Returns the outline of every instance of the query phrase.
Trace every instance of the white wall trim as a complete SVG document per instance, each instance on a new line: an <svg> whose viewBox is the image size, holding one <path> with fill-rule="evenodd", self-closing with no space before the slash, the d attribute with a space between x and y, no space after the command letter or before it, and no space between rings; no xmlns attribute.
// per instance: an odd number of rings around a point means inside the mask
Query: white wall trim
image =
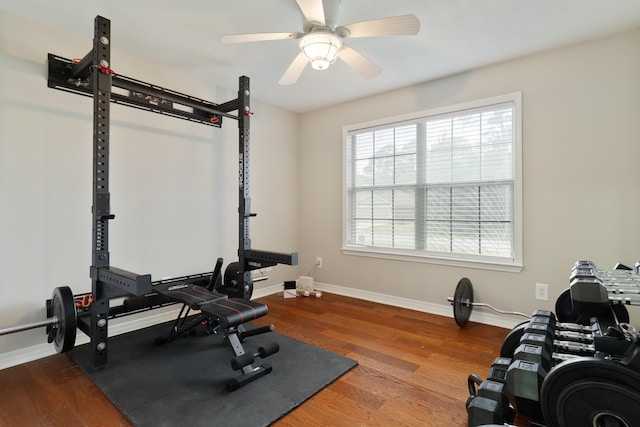
<svg viewBox="0 0 640 427"><path fill-rule="evenodd" d="M364 300L413 310L446 317L453 318L453 310L451 304L436 304L418 300L406 298L336 285L314 281L314 288L321 291L335 294ZM519 316L517 317L497 314L481 308L472 311L470 321L500 327L510 330L516 325L522 322L523 319ZM281 283L254 291L253 298L259 298L277 293L283 291L283 284Z"/></svg>
<svg viewBox="0 0 640 427"><path fill-rule="evenodd" d="M252 295L252 299L256 299L268 296L283 291L284 283L280 283L278 284L272 285L255 289Z"/></svg>
<svg viewBox="0 0 640 427"><path fill-rule="evenodd" d="M451 304L436 304L423 301L367 291L319 282L314 282L315 288L322 291L364 300L413 310L446 317L453 318L453 310ZM494 314L480 308L472 311L470 321L504 328L509 330L522 321L520 317L516 318L509 316Z"/></svg>

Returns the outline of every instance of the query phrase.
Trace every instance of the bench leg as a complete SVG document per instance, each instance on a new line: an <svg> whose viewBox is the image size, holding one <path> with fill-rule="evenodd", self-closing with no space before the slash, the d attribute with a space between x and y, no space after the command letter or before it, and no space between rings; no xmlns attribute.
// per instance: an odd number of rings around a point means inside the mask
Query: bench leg
<svg viewBox="0 0 640 427"><path fill-rule="evenodd" d="M271 372L273 368L267 364L260 365L262 366L253 367L251 363L242 367L242 374L238 377L232 379L226 382L226 389L229 391L234 391L246 384ZM245 351L239 338L237 329L235 328L227 332L227 338L236 356L239 357L245 354Z"/></svg>
<svg viewBox="0 0 640 427"><path fill-rule="evenodd" d="M155 343L158 345L165 344L176 339L190 335L194 330L194 328L210 317L204 314L200 314L187 321L190 310L185 304L183 306L169 333L165 336L155 338Z"/></svg>

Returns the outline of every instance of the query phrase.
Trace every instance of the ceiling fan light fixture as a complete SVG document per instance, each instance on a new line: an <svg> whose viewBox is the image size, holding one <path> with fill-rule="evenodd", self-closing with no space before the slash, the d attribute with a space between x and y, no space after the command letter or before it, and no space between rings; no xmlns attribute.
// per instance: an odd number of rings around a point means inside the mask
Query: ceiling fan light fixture
<svg viewBox="0 0 640 427"><path fill-rule="evenodd" d="M336 61L337 55L342 46L342 40L336 35L327 31L317 31L309 33L302 37L299 43L300 48L304 54L311 63L312 69L321 70L327 69L330 65Z"/></svg>

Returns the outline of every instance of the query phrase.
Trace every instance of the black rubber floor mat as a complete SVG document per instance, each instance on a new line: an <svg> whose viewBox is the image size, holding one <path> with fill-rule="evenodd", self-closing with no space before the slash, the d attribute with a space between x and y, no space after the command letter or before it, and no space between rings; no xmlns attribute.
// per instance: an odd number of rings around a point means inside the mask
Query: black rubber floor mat
<svg viewBox="0 0 640 427"><path fill-rule="evenodd" d="M109 342L108 367L97 370L91 369L89 344L77 347L68 354L135 426L266 426L279 419L355 366L358 362L274 332L248 338L243 344L247 352L257 352L258 347L274 341L279 344L281 350L263 361L274 368L271 373L233 392L226 392L225 382L239 373L230 368L232 351L218 335L195 335L158 346L154 344L154 338L166 334L171 324L162 324L110 338ZM257 358L256 365L263 360Z"/></svg>

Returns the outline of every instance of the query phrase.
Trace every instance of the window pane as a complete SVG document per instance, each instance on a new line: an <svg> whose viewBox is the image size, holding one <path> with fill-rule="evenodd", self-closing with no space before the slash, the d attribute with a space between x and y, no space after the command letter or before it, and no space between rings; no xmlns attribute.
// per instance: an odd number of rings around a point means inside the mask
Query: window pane
<svg viewBox="0 0 640 427"><path fill-rule="evenodd" d="M428 188L426 196L426 206L425 208L427 221L449 221L451 218L451 192L450 187L437 187L433 188Z"/></svg>
<svg viewBox="0 0 640 427"><path fill-rule="evenodd" d="M391 220L376 220L373 224L373 245L379 247L392 247L393 235L393 229Z"/></svg>
<svg viewBox="0 0 640 427"><path fill-rule="evenodd" d="M510 222L512 219L512 189L511 185L489 185L481 187L481 195L482 207L481 222Z"/></svg>
<svg viewBox="0 0 640 427"><path fill-rule="evenodd" d="M426 169L427 182L432 183L451 182L451 166L452 158L451 147L452 143L451 128L451 120L435 120L426 123Z"/></svg>
<svg viewBox="0 0 640 427"><path fill-rule="evenodd" d="M481 245L480 251L483 255L492 256L496 256L511 257L512 235L510 223L483 223L482 226L480 239Z"/></svg>
<svg viewBox="0 0 640 427"><path fill-rule="evenodd" d="M375 132L375 157L388 156L393 155L394 151L394 132L393 128Z"/></svg>
<svg viewBox="0 0 640 427"><path fill-rule="evenodd" d="M395 129L395 151L396 155L403 154L414 154L416 151L416 143L417 125L413 124L414 125L399 127Z"/></svg>
<svg viewBox="0 0 640 427"><path fill-rule="evenodd" d="M394 248L411 249L415 248L415 221L394 221Z"/></svg>
<svg viewBox="0 0 640 427"><path fill-rule="evenodd" d="M356 187L371 186L373 185L373 159L367 159L365 160L359 160L355 161L355 167L356 171L355 184Z"/></svg>
<svg viewBox="0 0 640 427"><path fill-rule="evenodd" d="M501 144L491 144L482 146L481 167L482 174L481 179L485 181L496 180L507 180L512 178L513 172L512 145L503 143Z"/></svg>
<svg viewBox="0 0 640 427"><path fill-rule="evenodd" d="M416 184L416 154L409 154L407 155L401 155L395 157L395 184Z"/></svg>
<svg viewBox="0 0 640 427"><path fill-rule="evenodd" d="M373 242L373 235L372 222L369 220L355 220L355 232L354 239L351 243L364 246L372 246Z"/></svg>
<svg viewBox="0 0 640 427"><path fill-rule="evenodd" d="M394 177L394 157L383 157L381 158L377 158L374 160L375 164L375 174L374 183L376 186L387 185L392 185Z"/></svg>
<svg viewBox="0 0 640 427"><path fill-rule="evenodd" d="M355 199L355 218L372 218L372 191L357 191Z"/></svg>
<svg viewBox="0 0 640 427"><path fill-rule="evenodd" d="M355 149L356 154L355 158L358 159L373 158L373 133L367 133L365 134L360 134L355 136L356 151Z"/></svg>
<svg viewBox="0 0 640 427"><path fill-rule="evenodd" d="M451 190L451 216L453 221L459 221L469 223L478 223L480 214L479 195L478 186L465 186L463 187L453 187Z"/></svg>
<svg viewBox="0 0 640 427"><path fill-rule="evenodd" d="M478 181L480 178L480 161L479 152L480 150L478 146L456 147L452 152L452 169L451 182L463 182Z"/></svg>
<svg viewBox="0 0 640 427"><path fill-rule="evenodd" d="M432 222L430 221L426 223L424 240L426 241L425 249L429 251L440 252L451 252L451 229L450 222L436 221Z"/></svg>
<svg viewBox="0 0 640 427"><path fill-rule="evenodd" d="M452 222L452 252L464 254L475 254L479 253L479 234L478 223L460 222Z"/></svg>
<svg viewBox="0 0 640 427"><path fill-rule="evenodd" d="M392 219L392 190L377 190L373 192L373 218L380 219L380 218L387 219Z"/></svg>
<svg viewBox="0 0 640 427"><path fill-rule="evenodd" d="M394 219L415 219L415 190L411 189L412 190L394 190Z"/></svg>

